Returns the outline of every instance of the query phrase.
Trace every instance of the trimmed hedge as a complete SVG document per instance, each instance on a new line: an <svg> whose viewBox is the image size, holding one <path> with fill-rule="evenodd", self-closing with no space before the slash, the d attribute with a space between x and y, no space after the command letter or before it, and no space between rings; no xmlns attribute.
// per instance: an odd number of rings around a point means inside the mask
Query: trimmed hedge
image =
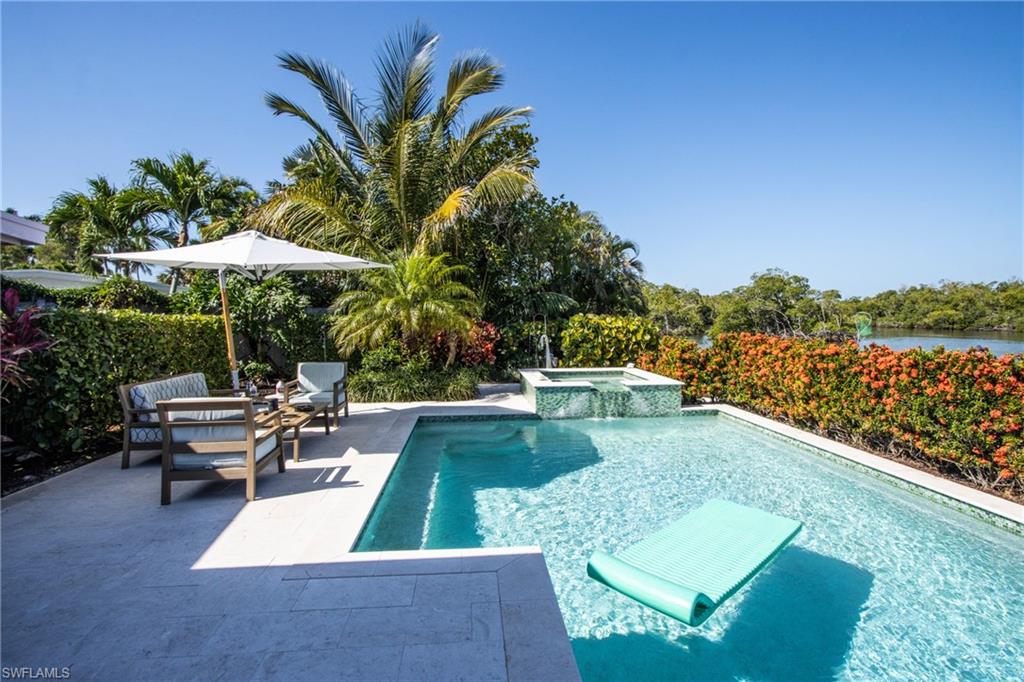
<svg viewBox="0 0 1024 682"><path fill-rule="evenodd" d="M134 309L146 312L168 312L171 306L171 298L143 283L122 275L115 275L97 285L76 289L52 289L27 281L16 280L8 278L3 280L3 287L16 289L24 303L33 304L39 301L53 303L61 307L78 308L123 309Z"/></svg>
<svg viewBox="0 0 1024 682"><path fill-rule="evenodd" d="M658 347L659 333L658 325L651 319L637 316L629 317L606 315L584 314L571 317L561 336L561 347L564 365L576 367L611 366L623 366L638 359L641 355L655 351Z"/></svg>
<svg viewBox="0 0 1024 682"><path fill-rule="evenodd" d="M80 452L110 437L110 428L121 422L121 412L116 391L117 385L175 374L197 371L204 373L211 388L230 386L223 327L219 317L204 315L165 315L141 313L134 311L97 311L60 308L43 318L40 325L57 343L45 352L30 356L24 365L33 382L21 392L13 394L3 410L3 431L19 442L47 453Z"/></svg>
<svg viewBox="0 0 1024 682"><path fill-rule="evenodd" d="M689 340L663 337L657 352L643 356L638 366L683 381L686 398L710 397L804 427L834 438L868 446L883 452L912 457L953 471L982 487L1024 493L1024 355L996 357L987 351L893 350L880 345L861 350L854 343L834 344L822 340L782 338L758 334L720 334L711 348L701 349Z"/></svg>

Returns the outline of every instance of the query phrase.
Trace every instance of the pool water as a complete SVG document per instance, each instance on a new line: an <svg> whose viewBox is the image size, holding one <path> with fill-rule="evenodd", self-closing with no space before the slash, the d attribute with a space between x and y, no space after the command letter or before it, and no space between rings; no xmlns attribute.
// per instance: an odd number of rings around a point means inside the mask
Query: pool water
<svg viewBox="0 0 1024 682"><path fill-rule="evenodd" d="M586 680L818 680L822 679L1019 680L1024 666L1024 539L828 459L802 446L724 416L707 415L670 418L432 422L418 424L359 542L357 550L541 545L582 675ZM804 530L767 570L720 608L703 627L691 629L586 578L586 562L594 548L617 552L716 496L803 521Z"/></svg>
<svg viewBox="0 0 1024 682"><path fill-rule="evenodd" d="M622 381L644 381L642 377L621 371L568 372L544 371L540 373L548 380L555 383L574 382L584 381L589 382L594 389L600 392L625 392L629 390Z"/></svg>

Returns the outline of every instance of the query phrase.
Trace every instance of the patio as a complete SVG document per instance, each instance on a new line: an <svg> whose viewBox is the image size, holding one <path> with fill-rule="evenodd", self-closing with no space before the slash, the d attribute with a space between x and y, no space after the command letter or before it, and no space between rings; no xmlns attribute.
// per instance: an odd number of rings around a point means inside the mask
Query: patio
<svg viewBox="0 0 1024 682"><path fill-rule="evenodd" d="M5 498L2 511L3 667L70 668L74 679L290 679L321 676L343 679L578 679L577 669L539 547L418 552L348 553L419 415L529 413L528 405L513 387L495 387L477 401L451 404L356 405L342 427L325 437L319 424L309 425L302 447L303 460L281 475L269 469L259 477L256 501L245 505L242 483L177 483L172 506L159 506L159 457L143 459L129 470L120 470L117 457L109 457Z"/></svg>

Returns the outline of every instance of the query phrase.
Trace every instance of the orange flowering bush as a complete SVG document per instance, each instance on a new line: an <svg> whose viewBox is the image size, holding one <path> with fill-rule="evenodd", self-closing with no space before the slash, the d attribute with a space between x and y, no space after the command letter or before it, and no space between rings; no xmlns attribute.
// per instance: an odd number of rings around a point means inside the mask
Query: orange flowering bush
<svg viewBox="0 0 1024 682"><path fill-rule="evenodd" d="M730 403L846 441L867 445L884 453L906 455L952 469L981 487L1007 489L1018 494L1024 491L1024 355L996 357L985 351L894 351L881 345L859 350L854 343L836 344L814 339L781 338L759 334L720 334L712 348L700 349L689 340L662 338L658 352L641 357L640 367L683 381L686 398L706 397Z"/></svg>

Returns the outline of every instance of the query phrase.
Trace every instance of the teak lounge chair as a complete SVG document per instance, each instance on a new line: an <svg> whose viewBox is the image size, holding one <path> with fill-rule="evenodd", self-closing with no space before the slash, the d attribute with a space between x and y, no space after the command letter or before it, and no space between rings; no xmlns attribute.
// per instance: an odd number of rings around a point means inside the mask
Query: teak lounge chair
<svg viewBox="0 0 1024 682"><path fill-rule="evenodd" d="M333 412L336 427L340 426L339 412L343 407L345 417L349 416L346 387L347 371L347 362L306 362L297 364L296 379L286 383L283 396L285 403L295 405L312 404L327 405L329 411Z"/></svg>
<svg viewBox="0 0 1024 682"><path fill-rule="evenodd" d="M255 416L251 398L207 398L203 399L175 399L156 402L162 433L162 470L161 505L171 504L171 482L187 480L223 480L244 479L246 483L246 501L255 499L256 474L276 458L279 472L285 472L281 417L279 412Z"/></svg>

